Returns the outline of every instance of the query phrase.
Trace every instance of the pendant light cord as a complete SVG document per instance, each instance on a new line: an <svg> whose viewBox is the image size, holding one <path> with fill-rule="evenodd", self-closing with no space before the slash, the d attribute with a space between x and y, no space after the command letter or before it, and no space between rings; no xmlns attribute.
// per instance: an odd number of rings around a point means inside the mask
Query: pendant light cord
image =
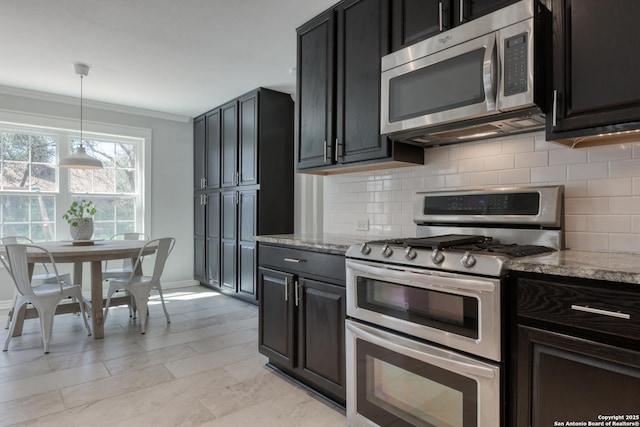
<svg viewBox="0 0 640 427"><path fill-rule="evenodd" d="M83 77L85 77L81 74L80 76L81 80L80 101L80 146L83 147Z"/></svg>

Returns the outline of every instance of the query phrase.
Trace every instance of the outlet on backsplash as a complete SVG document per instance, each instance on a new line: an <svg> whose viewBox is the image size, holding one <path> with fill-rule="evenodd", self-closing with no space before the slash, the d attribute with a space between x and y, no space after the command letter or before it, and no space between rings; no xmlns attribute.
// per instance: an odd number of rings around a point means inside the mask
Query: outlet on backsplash
<svg viewBox="0 0 640 427"><path fill-rule="evenodd" d="M359 219L357 220L356 221L356 231L368 231L369 229L369 220L367 219Z"/></svg>

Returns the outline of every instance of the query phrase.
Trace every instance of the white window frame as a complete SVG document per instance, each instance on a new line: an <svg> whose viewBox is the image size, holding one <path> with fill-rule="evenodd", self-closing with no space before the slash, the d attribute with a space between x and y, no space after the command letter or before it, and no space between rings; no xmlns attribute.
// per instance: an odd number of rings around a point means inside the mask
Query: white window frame
<svg viewBox="0 0 640 427"><path fill-rule="evenodd" d="M136 159L137 183L139 190L136 217L136 231L152 235L151 222L151 159L152 133L151 129L142 128L87 121L83 119L83 138L90 139L104 139L110 141L139 142L140 146ZM0 110L0 126L28 132L33 131L39 133L55 133L61 136L58 141L58 157L55 163L59 163L59 159L69 155L70 139L79 137L79 119L70 119L32 114L10 112ZM69 171L63 168L57 168L58 186L57 192L45 193L57 196L56 211L56 240L63 240L69 239L68 223L61 217L71 203L72 195L69 186ZM15 194L25 194L20 191ZM35 193L24 192L30 195Z"/></svg>

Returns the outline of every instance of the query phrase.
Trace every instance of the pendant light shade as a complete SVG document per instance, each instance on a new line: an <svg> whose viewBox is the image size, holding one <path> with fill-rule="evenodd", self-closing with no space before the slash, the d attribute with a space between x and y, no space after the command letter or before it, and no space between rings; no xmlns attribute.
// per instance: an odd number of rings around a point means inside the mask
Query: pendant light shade
<svg viewBox="0 0 640 427"><path fill-rule="evenodd" d="M83 96L82 87L83 77L87 77L89 70L89 66L82 64L74 64L76 74L80 75L80 144L77 149L75 154L60 160L59 165L60 168L91 169L103 168L103 165L101 161L87 154L84 145L82 128L83 120Z"/></svg>

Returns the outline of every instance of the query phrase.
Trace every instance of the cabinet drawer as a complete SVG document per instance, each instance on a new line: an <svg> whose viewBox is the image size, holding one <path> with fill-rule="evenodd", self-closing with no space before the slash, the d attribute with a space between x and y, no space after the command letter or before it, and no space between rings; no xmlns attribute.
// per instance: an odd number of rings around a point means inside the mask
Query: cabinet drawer
<svg viewBox="0 0 640 427"><path fill-rule="evenodd" d="M305 250L293 248L260 244L259 249L259 265L262 267L267 267L295 273L301 275L328 279L332 282L344 285L346 280L345 267L345 259L343 255L339 255Z"/></svg>
<svg viewBox="0 0 640 427"><path fill-rule="evenodd" d="M611 288L598 284L593 286L568 284L549 280L543 280L524 278L518 278L517 283L517 314L520 319L527 318L611 336L640 341L640 286L637 292L615 289L612 283Z"/></svg>

